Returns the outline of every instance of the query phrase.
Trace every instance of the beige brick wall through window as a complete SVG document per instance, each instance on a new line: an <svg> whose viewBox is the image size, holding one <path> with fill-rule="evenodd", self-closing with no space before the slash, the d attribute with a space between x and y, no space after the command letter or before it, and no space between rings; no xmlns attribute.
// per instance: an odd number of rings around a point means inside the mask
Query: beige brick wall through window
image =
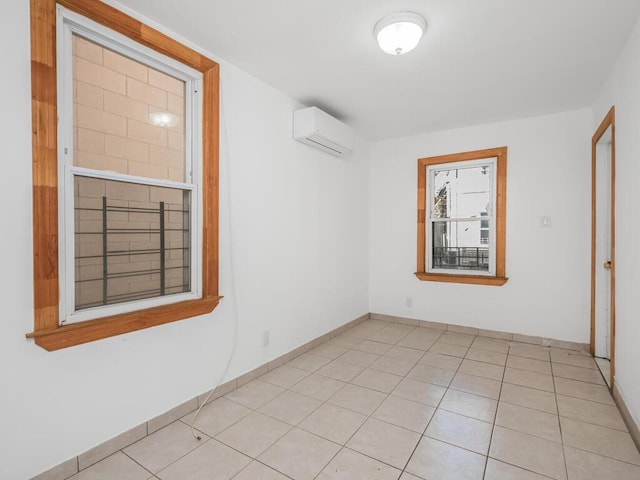
<svg viewBox="0 0 640 480"><path fill-rule="evenodd" d="M126 174L181 182L185 182L185 82L172 77L73 34L73 69L74 107L73 124L75 140L74 151L74 166L111 171ZM175 125L163 126L153 124L153 114L168 114Z"/></svg>

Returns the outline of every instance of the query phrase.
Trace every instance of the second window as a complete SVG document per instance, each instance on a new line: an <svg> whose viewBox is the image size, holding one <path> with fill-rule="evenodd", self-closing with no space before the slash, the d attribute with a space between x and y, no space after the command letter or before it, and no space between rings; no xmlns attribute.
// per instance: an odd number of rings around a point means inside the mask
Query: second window
<svg viewBox="0 0 640 480"><path fill-rule="evenodd" d="M416 274L420 280L499 285L506 283L505 271L506 147L419 159L418 164L418 268Z"/></svg>

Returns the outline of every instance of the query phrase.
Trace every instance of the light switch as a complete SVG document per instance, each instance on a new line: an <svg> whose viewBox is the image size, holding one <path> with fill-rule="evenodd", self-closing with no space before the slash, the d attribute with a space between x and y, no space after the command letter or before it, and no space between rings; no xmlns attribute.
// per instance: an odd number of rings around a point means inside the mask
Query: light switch
<svg viewBox="0 0 640 480"><path fill-rule="evenodd" d="M551 226L551 217L549 216L541 216L540 219L540 226L543 228L550 228Z"/></svg>

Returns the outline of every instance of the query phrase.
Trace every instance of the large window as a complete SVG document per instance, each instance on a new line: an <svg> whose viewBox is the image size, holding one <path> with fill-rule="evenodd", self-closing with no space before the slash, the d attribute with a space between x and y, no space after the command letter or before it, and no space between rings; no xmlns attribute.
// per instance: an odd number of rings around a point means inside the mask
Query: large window
<svg viewBox="0 0 640 480"><path fill-rule="evenodd" d="M218 64L99 1L59 0L32 0L32 74L34 122L34 203L35 329L31 335L39 345L52 350L210 312L218 302L217 275ZM49 33L56 32L53 43Z"/></svg>
<svg viewBox="0 0 640 480"><path fill-rule="evenodd" d="M505 261L506 147L494 149L420 159L418 163L418 270L415 274L422 280L499 285L506 283Z"/></svg>

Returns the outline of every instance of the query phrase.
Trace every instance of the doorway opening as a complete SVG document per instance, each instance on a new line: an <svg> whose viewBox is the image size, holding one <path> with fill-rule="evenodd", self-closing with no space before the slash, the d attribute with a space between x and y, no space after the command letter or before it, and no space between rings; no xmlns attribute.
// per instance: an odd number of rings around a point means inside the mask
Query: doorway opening
<svg viewBox="0 0 640 480"><path fill-rule="evenodd" d="M615 376L615 107L612 107L596 131L592 139L592 238L591 261L591 317L590 350L610 388L612 388Z"/></svg>

